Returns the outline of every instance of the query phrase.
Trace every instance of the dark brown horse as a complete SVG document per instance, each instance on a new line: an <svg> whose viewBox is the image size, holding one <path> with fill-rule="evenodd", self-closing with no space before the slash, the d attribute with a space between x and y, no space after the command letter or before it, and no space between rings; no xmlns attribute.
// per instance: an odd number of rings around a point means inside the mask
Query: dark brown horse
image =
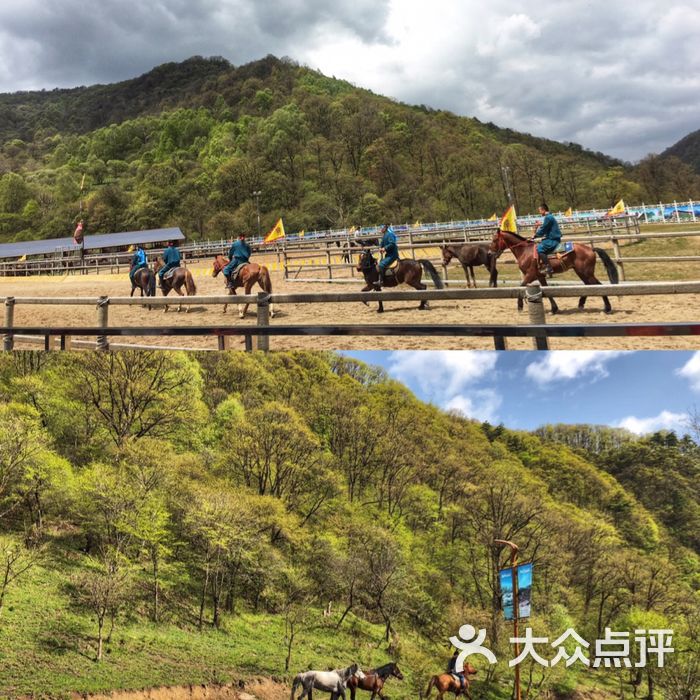
<svg viewBox="0 0 700 700"><path fill-rule="evenodd" d="M572 252L560 256L550 256L549 261L555 274L562 273L572 268L585 285L600 285L601 283L594 275L596 257L600 258L604 265L611 283L616 285L619 281L617 268L607 253L601 249L575 243ZM542 286L547 286L546 277L540 269L536 243L517 234L498 229L493 237L490 250L495 253L508 249L512 252L523 275L522 287L538 279ZM612 313L612 308L607 296L603 296L605 313ZM554 315L559 310L554 298L550 297L551 310ZM586 301L586 296L579 297L578 309L583 311ZM519 296L517 309L522 310L523 301Z"/></svg>
<svg viewBox="0 0 700 700"><path fill-rule="evenodd" d="M174 268L173 275L163 279L161 283L161 289L164 297L173 289L180 297L185 296L181 289L184 285L188 297L196 295L196 286L191 272L186 268L182 267ZM157 258L154 267L154 272L157 273L164 265L161 258ZM182 310L181 303L178 307L178 312ZM163 310L167 312L169 307L166 305ZM189 311L189 306L184 310Z"/></svg>
<svg viewBox="0 0 700 700"><path fill-rule="evenodd" d="M232 280L232 287L228 287L228 293L232 295L236 294L235 289L239 287L243 287L246 295L250 294L251 288L257 282L261 289L269 294L272 294L271 284L271 280L268 269L264 266L253 263L246 263L240 270L235 279ZM212 276L216 277L224 268L229 263L229 259L221 255L217 255L214 260L213 265ZM249 305L247 302L245 305L239 305L239 317L244 318ZM269 307L271 317L274 317L274 311L271 303ZM225 313L228 305L224 305L223 313Z"/></svg>
<svg viewBox="0 0 700 700"><path fill-rule="evenodd" d="M464 689L462 688L459 680L454 677L451 673L443 673L438 675L434 675L430 680L426 691L425 698L428 699L434 686L438 694L438 700L443 700L444 693L449 692L453 692L456 697L461 694L465 695L471 700L471 694L469 689L470 683L469 675L477 675L477 670L468 662L464 664L463 672L465 679Z"/></svg>
<svg viewBox="0 0 700 700"><path fill-rule="evenodd" d="M382 691L387 678L393 676L400 680L403 680L403 675L394 661L365 673L364 678L360 678L356 675L352 676L348 682L347 686L350 690L351 700L355 700L356 689L369 690L372 694L370 700L374 700L377 694L382 698L386 698Z"/></svg>
<svg viewBox="0 0 700 700"><path fill-rule="evenodd" d="M446 245L440 247L443 259L443 263L446 267L454 257L460 262L463 268L467 282L468 287L477 287L473 267L483 265L489 272L489 287L497 287L497 281L498 273L496 267L496 262L498 255L490 250L489 244L486 243L482 244Z"/></svg>
<svg viewBox="0 0 700 700"><path fill-rule="evenodd" d="M394 287L404 283L418 290L424 290L428 287L421 282L423 269L428 272L437 289L443 289L444 285L436 269L429 260L400 259L396 267L385 272L384 287ZM362 290L364 292L376 290L379 279L379 274L376 261L369 248L361 253L357 267L357 270L363 274L366 285ZM428 308L427 300L422 300L418 308L423 311ZM383 313L383 304L380 300L379 304L378 313Z"/></svg>
<svg viewBox="0 0 700 700"><path fill-rule="evenodd" d="M134 291L138 288L140 291L140 296L152 297L156 297L156 287L155 274L149 266L136 271L131 281L132 285L130 296L133 297ZM150 303L146 308L151 309Z"/></svg>

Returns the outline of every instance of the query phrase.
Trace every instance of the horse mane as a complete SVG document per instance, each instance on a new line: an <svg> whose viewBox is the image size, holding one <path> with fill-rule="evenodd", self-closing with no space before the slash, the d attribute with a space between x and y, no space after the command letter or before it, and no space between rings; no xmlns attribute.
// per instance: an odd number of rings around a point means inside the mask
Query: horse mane
<svg viewBox="0 0 700 700"><path fill-rule="evenodd" d="M390 662L386 664L377 668L373 669L373 673L378 674L376 675L381 675L381 673L385 671L389 671L395 666L395 662Z"/></svg>
<svg viewBox="0 0 700 700"><path fill-rule="evenodd" d="M501 233L507 233L513 236L519 240L522 241L529 241L529 239L520 235L520 234L514 232L508 231L504 231L500 228L497 230Z"/></svg>

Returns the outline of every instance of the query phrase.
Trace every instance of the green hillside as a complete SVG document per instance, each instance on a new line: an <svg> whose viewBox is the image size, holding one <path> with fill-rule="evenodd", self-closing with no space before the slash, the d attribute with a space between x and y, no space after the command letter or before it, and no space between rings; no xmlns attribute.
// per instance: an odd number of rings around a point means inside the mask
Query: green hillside
<svg viewBox="0 0 700 700"><path fill-rule="evenodd" d="M570 626L586 639L600 638L605 630L674 629L674 653L663 668L594 670L524 664L525 698L566 697L596 689L597 697L623 697L638 691L670 699L694 697L699 690L698 626L700 562L696 535L698 447L663 435L607 442L597 458L546 437L470 421L422 403L379 370L331 354L196 355L125 353L52 356L26 353L0 357L0 657L0 696L52 697L110 689L225 682L259 675L284 680L299 670L397 661L407 680L390 682L391 697L415 698L451 654L448 638L467 622L488 631L488 646L500 659L494 668L477 659L476 698L508 698L511 686L509 628L502 620L496 575L509 556L493 539L511 539L521 546L521 560L534 562L532 629L553 641Z"/></svg>
<svg viewBox="0 0 700 700"><path fill-rule="evenodd" d="M664 151L663 156L674 157L693 168L696 173L700 173L700 129L687 135Z"/></svg>
<svg viewBox="0 0 700 700"><path fill-rule="evenodd" d="M270 57L236 68L221 58L193 58L180 64L167 63L136 79L110 85L0 95L0 241L60 237L71 233L82 203L89 233L179 225L189 237L230 237L240 230L257 231L257 210L252 193L259 190L263 230L268 230L282 214L289 231L377 224L385 220L404 222L482 218L503 210L507 202L506 173L520 211L534 211L543 197L554 208L607 207L622 197L629 201L700 197L699 177L687 165L667 169L640 165L637 169L575 144L562 144L423 106L408 106L291 62Z"/></svg>

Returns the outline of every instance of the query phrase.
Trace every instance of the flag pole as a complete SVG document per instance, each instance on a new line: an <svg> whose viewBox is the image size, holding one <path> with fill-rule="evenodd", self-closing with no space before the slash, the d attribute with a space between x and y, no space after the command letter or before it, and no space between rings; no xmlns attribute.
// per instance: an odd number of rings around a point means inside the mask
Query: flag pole
<svg viewBox="0 0 700 700"><path fill-rule="evenodd" d="M494 543L500 545L509 547L511 551L511 558L510 562L511 566L512 583L513 593L513 611L514 643L515 658L517 659L520 655L519 636L519 601L518 588L517 565L517 557L519 549L517 545L510 541L495 539ZM519 663L514 667L515 675L515 700L521 700L520 667Z"/></svg>

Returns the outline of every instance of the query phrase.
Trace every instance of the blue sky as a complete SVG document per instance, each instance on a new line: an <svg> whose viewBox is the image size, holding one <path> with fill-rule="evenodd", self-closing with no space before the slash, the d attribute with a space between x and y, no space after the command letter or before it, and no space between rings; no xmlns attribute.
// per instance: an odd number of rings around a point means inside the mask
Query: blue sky
<svg viewBox="0 0 700 700"><path fill-rule="evenodd" d="M427 351L347 352L346 354L384 368L391 376L408 386L419 398L447 409L455 409L470 417L519 429L532 429L547 423L588 423L624 427L641 434L661 429L672 429L683 434L688 413L700 402L700 352L634 352L562 351L547 353L525 352Z"/></svg>

